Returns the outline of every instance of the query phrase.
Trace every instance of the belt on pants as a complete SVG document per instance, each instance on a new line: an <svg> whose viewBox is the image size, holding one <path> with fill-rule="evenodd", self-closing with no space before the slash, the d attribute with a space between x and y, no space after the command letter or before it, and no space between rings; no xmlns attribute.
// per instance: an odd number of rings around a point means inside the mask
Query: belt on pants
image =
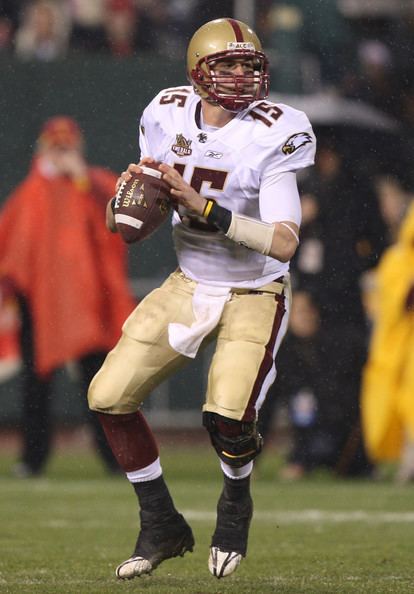
<svg viewBox="0 0 414 594"><path fill-rule="evenodd" d="M234 294L240 295L249 294L254 294L271 293L275 294L282 295L285 287L284 280L283 276L272 282L257 288L232 288L231 291Z"/></svg>
<svg viewBox="0 0 414 594"><path fill-rule="evenodd" d="M262 286L255 288L245 288L241 287L231 288L231 294L241 295L269 293L281 295L283 294L285 286L284 277L282 276L273 281ZM188 277L178 268L176 272L182 279L190 283L194 283L194 287L198 282L193 280Z"/></svg>

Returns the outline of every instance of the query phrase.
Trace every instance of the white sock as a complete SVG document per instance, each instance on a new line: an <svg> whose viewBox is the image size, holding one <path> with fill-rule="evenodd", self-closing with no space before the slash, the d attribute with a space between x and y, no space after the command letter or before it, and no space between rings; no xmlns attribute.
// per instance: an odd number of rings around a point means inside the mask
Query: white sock
<svg viewBox="0 0 414 594"><path fill-rule="evenodd" d="M251 474L253 467L253 461L251 461L245 465L241 467L237 468L230 466L221 460L220 461L221 469L225 475L229 478L236 480L244 479Z"/></svg>
<svg viewBox="0 0 414 594"><path fill-rule="evenodd" d="M126 473L127 478L131 483L135 483L140 482L149 481L153 480L157 478L162 475L162 471L159 456L154 462L147 466L138 470Z"/></svg>

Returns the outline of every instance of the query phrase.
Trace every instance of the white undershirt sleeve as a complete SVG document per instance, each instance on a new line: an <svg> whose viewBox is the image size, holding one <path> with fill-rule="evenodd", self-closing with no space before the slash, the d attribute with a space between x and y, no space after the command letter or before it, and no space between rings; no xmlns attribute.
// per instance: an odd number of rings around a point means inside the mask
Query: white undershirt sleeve
<svg viewBox="0 0 414 594"><path fill-rule="evenodd" d="M269 222L290 221L300 226L301 220L301 206L295 171L270 174L264 177L260 186L259 201L261 219L265 222Z"/></svg>

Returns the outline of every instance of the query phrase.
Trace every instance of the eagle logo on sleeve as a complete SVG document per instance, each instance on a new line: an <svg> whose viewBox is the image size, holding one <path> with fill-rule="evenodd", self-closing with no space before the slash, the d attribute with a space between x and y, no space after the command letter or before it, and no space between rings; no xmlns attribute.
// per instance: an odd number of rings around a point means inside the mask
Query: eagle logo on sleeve
<svg viewBox="0 0 414 594"><path fill-rule="evenodd" d="M282 147L282 151L285 155L289 155L293 153L301 147L307 144L312 142L312 138L310 134L305 132L300 132L290 136Z"/></svg>

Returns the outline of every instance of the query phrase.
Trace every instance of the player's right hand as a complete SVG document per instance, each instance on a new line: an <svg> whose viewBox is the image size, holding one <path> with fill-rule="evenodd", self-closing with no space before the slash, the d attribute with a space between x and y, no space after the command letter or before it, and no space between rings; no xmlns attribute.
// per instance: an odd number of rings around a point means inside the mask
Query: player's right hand
<svg viewBox="0 0 414 594"><path fill-rule="evenodd" d="M118 192L119 188L124 181L129 181L133 173L141 173L141 167L139 167L148 163L152 163L156 160L151 157L144 157L138 164L132 163L129 164L126 170L121 173L117 180L115 188L116 192Z"/></svg>

